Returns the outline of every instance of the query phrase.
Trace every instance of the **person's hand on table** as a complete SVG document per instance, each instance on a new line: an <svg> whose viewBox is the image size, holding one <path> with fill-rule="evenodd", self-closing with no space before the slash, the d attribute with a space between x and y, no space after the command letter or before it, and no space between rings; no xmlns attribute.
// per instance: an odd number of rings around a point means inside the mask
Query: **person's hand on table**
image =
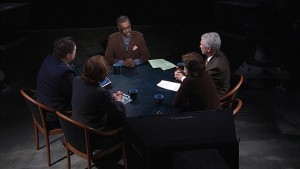
<svg viewBox="0 0 300 169"><path fill-rule="evenodd" d="M124 60L123 65L127 67L134 67L135 66L135 62L131 59L133 58L129 58L129 59Z"/></svg>
<svg viewBox="0 0 300 169"><path fill-rule="evenodd" d="M124 94L120 91L115 92L117 93L113 93L113 99L116 101L121 101L122 99L122 95Z"/></svg>
<svg viewBox="0 0 300 169"><path fill-rule="evenodd" d="M177 69L174 73L174 78L175 76L176 80L178 80L182 81L182 78L185 77L182 71Z"/></svg>

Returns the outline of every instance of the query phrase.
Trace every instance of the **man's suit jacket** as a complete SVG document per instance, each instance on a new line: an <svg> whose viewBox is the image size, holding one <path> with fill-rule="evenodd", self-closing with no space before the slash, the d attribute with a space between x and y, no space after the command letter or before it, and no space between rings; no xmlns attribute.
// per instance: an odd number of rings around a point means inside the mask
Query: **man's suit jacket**
<svg viewBox="0 0 300 169"><path fill-rule="evenodd" d="M132 58L133 60L138 59L140 59L142 63L146 62L150 57L149 51L148 50L142 33L135 31L131 31L131 39L130 41L128 50L127 51L123 41L122 34L119 32L114 33L109 36L107 47L105 53L105 57L107 61L111 64L115 63L119 60L125 60L129 58Z"/></svg>
<svg viewBox="0 0 300 169"><path fill-rule="evenodd" d="M208 71L212 78L216 86L218 92L220 96L222 96L229 90L230 86L230 74L231 76L230 66L228 60L226 56L223 52L219 51L211 58L207 64L206 69Z"/></svg>
<svg viewBox="0 0 300 169"><path fill-rule="evenodd" d="M36 87L37 100L51 108L62 111L65 110L70 110L71 108L72 85L72 81L75 76L75 72L72 67L67 64L57 57L52 55L48 55L43 62L38 73ZM48 112L47 117L49 121L54 121L58 120L56 116L53 116Z"/></svg>

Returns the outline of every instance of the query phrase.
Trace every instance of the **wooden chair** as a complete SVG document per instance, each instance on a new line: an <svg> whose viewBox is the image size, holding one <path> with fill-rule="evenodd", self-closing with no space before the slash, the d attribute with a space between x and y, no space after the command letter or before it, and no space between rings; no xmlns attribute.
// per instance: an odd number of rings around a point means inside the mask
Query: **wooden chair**
<svg viewBox="0 0 300 169"><path fill-rule="evenodd" d="M48 167L52 166L51 165L51 157L49 140L49 136L52 135L62 134L63 132L61 128L55 129L57 128L49 128L46 121L46 112L50 112L55 113L55 109L50 108L43 104L39 102L35 99L35 90L34 90L27 88L23 88L19 90L21 94L24 97L32 116L35 134L36 150L40 150L39 141L39 132L40 132L44 135L46 142L47 155L48 163Z"/></svg>
<svg viewBox="0 0 300 169"><path fill-rule="evenodd" d="M241 108L243 103L242 104L242 100L238 98L234 98L234 99L223 101L225 102L221 102L221 105L222 109L231 109L233 113L233 117L234 116L239 112Z"/></svg>
<svg viewBox="0 0 300 169"><path fill-rule="evenodd" d="M70 160L70 152L71 152L86 160L87 160L88 169L92 168L91 167L91 160L94 160L103 157L112 153L121 148L123 148L123 152L124 166L125 169L127 168L127 162L125 153L123 145L123 142L121 141L105 149L99 150L95 150L91 148L91 134L94 134L99 135L105 137L110 137L115 136L119 134L122 134L123 130L123 128L119 128L111 131L103 131L95 129L84 124L74 120L58 111L55 113L58 115L62 128L64 132L65 141L65 145L67 153L67 161L68 169L72 168L71 167Z"/></svg>
<svg viewBox="0 0 300 169"><path fill-rule="evenodd" d="M232 74L230 78L230 84L231 86L228 92L224 95L220 97L220 101L222 102L233 99L236 97L237 93L243 82L244 78L242 74L239 74L235 73L237 74Z"/></svg>

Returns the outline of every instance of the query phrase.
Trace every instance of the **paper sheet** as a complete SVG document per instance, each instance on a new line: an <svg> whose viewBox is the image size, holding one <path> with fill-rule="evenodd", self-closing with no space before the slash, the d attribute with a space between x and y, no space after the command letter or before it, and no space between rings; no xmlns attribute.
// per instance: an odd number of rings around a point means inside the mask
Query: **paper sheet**
<svg viewBox="0 0 300 169"><path fill-rule="evenodd" d="M174 91L178 91L179 88L181 84L179 83L172 82L163 80L162 80L156 85L162 88Z"/></svg>
<svg viewBox="0 0 300 169"><path fill-rule="evenodd" d="M122 96L122 100L121 101L124 105L132 101L129 95L127 95L123 93Z"/></svg>
<svg viewBox="0 0 300 169"><path fill-rule="evenodd" d="M161 68L163 70L172 69L170 68L177 67L172 63L163 59L151 59L153 60L148 60L150 64L152 67L153 68Z"/></svg>

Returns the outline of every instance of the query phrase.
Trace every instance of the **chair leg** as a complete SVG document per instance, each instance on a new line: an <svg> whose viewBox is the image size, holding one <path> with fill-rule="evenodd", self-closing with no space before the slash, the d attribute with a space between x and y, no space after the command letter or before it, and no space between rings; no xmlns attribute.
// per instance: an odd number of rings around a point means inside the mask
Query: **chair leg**
<svg viewBox="0 0 300 169"><path fill-rule="evenodd" d="M49 138L46 134L45 136L46 142L47 153L48 165L49 168L51 165L51 158L50 151Z"/></svg>
<svg viewBox="0 0 300 169"><path fill-rule="evenodd" d="M39 132L37 127L34 123L35 140L36 144L36 150L39 150Z"/></svg>
<svg viewBox="0 0 300 169"><path fill-rule="evenodd" d="M66 147L67 157L67 161L68 169L72 168L71 167L70 158L70 152L68 148L67 149L67 145L65 142Z"/></svg>
<svg viewBox="0 0 300 169"><path fill-rule="evenodd" d="M127 169L127 158L125 148L125 144L123 143L122 145L123 157L124 169Z"/></svg>
<svg viewBox="0 0 300 169"><path fill-rule="evenodd" d="M91 159L89 154L88 156L88 160L87 158L88 164L88 169L91 169Z"/></svg>

